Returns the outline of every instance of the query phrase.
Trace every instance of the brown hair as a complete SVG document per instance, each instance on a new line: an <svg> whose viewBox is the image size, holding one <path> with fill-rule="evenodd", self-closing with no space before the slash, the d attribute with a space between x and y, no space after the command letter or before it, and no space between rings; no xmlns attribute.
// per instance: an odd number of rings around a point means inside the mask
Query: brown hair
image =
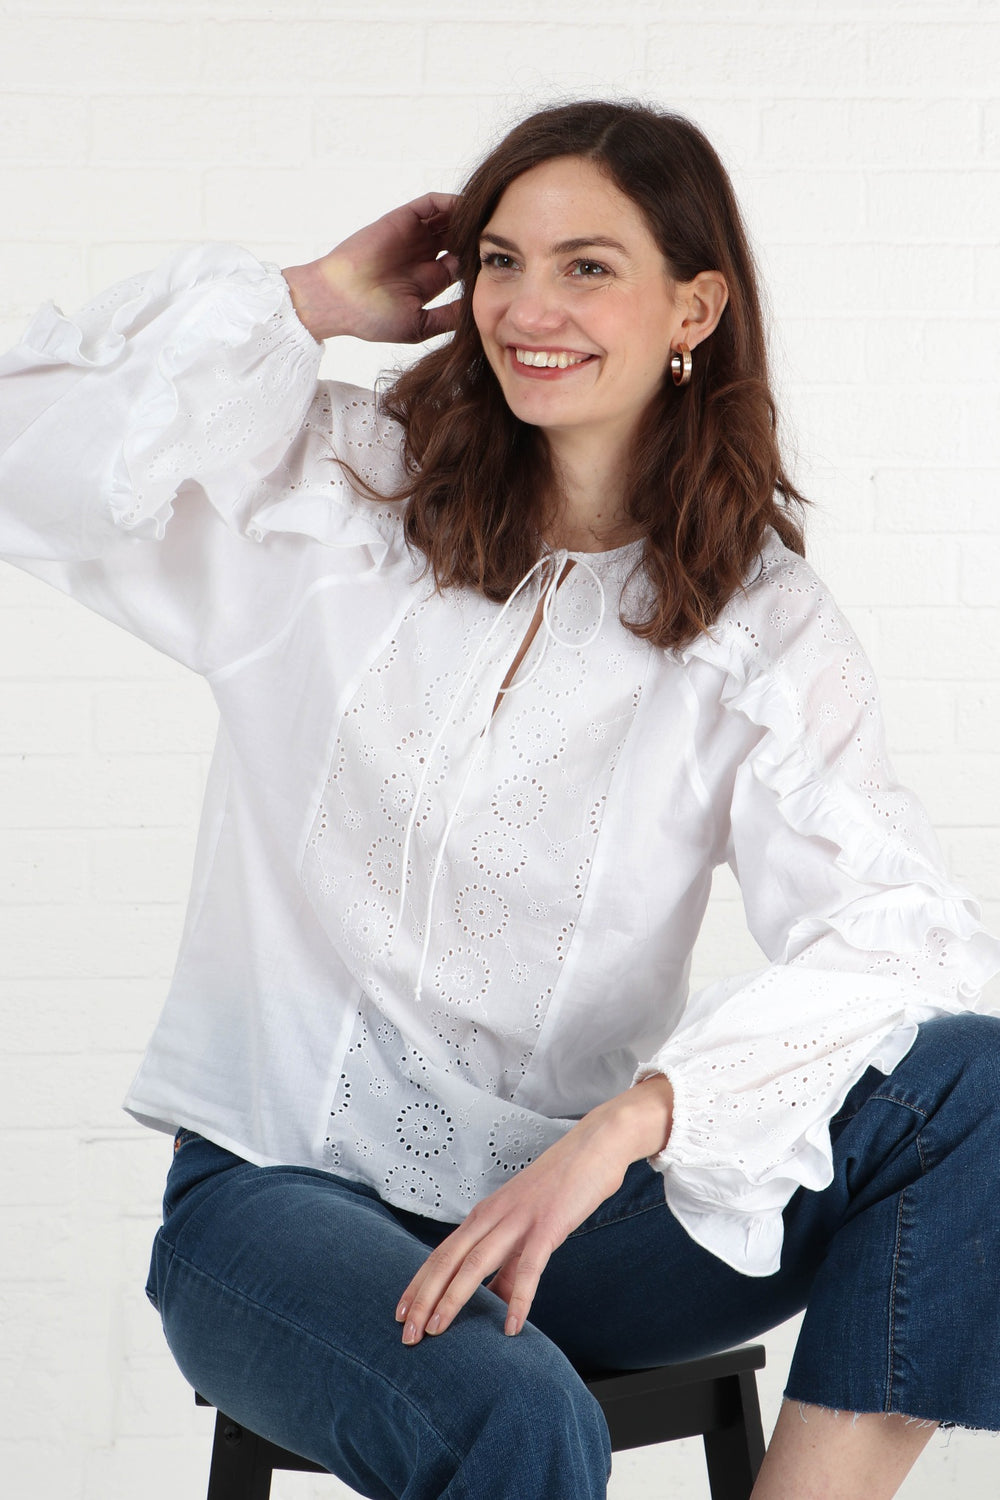
<svg viewBox="0 0 1000 1500"><path fill-rule="evenodd" d="M471 175L453 213L449 237L463 285L455 337L401 374L382 397L383 409L405 429L405 529L408 540L426 555L438 587L467 584L495 600L505 600L537 558L546 502L552 503L553 476L542 434L512 415L482 350L472 313L472 291L480 269L479 235L511 181L543 161L571 155L595 162L641 210L675 280L685 283L709 268L725 276L730 298L715 331L695 351L692 382L678 389L668 375L639 425L624 486L625 511L646 539L636 578L644 574L639 618L624 621L635 634L664 647L681 646L709 627L752 568L769 524L789 547L804 554L802 530L793 510L805 503L784 472L777 442L775 405L769 388L764 330L753 259L729 177L712 147L695 125L680 116L626 103L578 102L537 113L514 128Z"/></svg>

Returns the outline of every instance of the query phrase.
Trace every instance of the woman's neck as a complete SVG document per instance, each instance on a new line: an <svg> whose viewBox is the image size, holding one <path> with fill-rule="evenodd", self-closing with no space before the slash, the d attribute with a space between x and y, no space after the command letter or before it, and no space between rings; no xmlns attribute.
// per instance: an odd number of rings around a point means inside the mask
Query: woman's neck
<svg viewBox="0 0 1000 1500"><path fill-rule="evenodd" d="M597 553L611 551L638 539L644 533L625 516L618 524L606 526L599 517L596 524L559 515L544 531L544 538L550 547L578 553Z"/></svg>
<svg viewBox="0 0 1000 1500"><path fill-rule="evenodd" d="M580 552L597 552L611 550L638 538L642 533L626 512L624 502L625 454L592 443L558 444L548 435L558 493L554 498L550 518L544 528L545 540L552 546Z"/></svg>

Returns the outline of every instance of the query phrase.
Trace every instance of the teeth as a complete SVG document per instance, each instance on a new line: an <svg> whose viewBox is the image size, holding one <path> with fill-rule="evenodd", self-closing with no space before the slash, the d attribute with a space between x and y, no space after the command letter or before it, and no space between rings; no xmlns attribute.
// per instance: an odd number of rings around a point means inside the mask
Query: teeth
<svg viewBox="0 0 1000 1500"><path fill-rule="evenodd" d="M525 365L536 367L558 368L563 369L583 362L590 356L584 355L573 355L564 351L558 352L551 352L540 350L528 350L516 348L515 353L517 361Z"/></svg>

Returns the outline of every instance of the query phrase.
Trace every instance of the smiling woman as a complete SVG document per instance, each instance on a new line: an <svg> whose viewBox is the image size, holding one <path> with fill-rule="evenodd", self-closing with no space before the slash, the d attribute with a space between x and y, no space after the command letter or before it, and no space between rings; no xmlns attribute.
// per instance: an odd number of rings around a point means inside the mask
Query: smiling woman
<svg viewBox="0 0 1000 1500"><path fill-rule="evenodd" d="M482 264L472 299L473 314L485 354L514 417L542 430L557 478L560 506L548 539L590 551L640 534L628 514L624 482L637 429L664 385L670 357L683 346L693 349L712 333L726 304L726 284L721 274L705 269L690 283L677 283L641 212L596 163L574 156L553 159L521 175L506 189L481 236Z"/></svg>
<svg viewBox="0 0 1000 1500"><path fill-rule="evenodd" d="M660 646L680 646L709 626L743 580L769 526L796 552L804 549L795 509L802 500L782 465L753 260L729 178L712 146L694 125L678 116L597 103L546 111L515 128L472 175L454 209L447 241L467 293L459 302L455 339L405 372L385 398L385 410L401 423L416 481L408 484L407 533L429 559L438 583L467 583L502 601L534 561L538 536L590 551L642 536L644 589L629 592L628 613L633 629Z"/></svg>
<svg viewBox="0 0 1000 1500"><path fill-rule="evenodd" d="M781 464L753 263L727 176L710 145L689 121L635 106L589 101L529 118L491 152L458 199L430 193L388 214L314 263L280 272L229 246L188 249L67 318L49 305L3 364L0 548L12 559L206 676L222 717L184 940L172 989L126 1108L177 1141L147 1287L181 1371L220 1409L375 1497L598 1500L607 1493L608 1432L580 1372L663 1364L727 1346L807 1309L783 1408L755 1500L888 1500L937 1421L1000 1428L997 1171L1000 1022L974 1012L1000 957L969 896L949 880L922 809L887 766L873 675L854 633L804 559L797 493ZM688 995L689 964L716 867L734 869L765 968ZM451 333L381 395L317 379L320 340L341 333L395 342ZM456 280L457 301L429 307Z"/></svg>

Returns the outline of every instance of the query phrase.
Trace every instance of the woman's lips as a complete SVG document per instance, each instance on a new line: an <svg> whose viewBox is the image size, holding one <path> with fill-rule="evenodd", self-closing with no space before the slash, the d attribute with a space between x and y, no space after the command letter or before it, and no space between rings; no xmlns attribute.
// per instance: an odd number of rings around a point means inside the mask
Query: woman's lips
<svg viewBox="0 0 1000 1500"><path fill-rule="evenodd" d="M517 375L538 379L557 379L568 375L593 361L596 356L569 350L527 349L521 346L507 346L511 367Z"/></svg>

